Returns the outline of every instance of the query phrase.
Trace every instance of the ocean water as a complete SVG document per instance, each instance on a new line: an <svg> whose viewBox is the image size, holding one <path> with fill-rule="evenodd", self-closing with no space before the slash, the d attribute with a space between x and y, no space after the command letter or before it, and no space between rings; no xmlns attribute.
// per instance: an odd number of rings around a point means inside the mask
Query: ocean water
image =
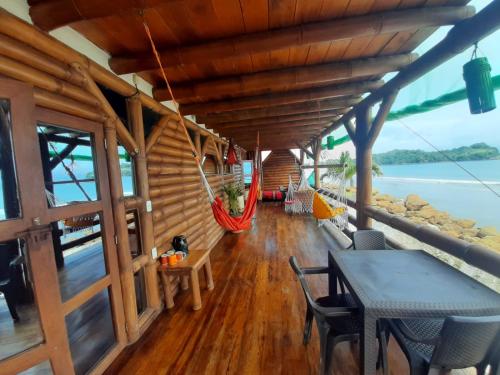
<svg viewBox="0 0 500 375"><path fill-rule="evenodd" d="M478 226L494 226L500 230L500 198L452 162L394 165L382 165L383 177L374 177L373 182L374 188L381 192L403 199L409 194L417 194L436 208L447 212L454 217L471 219L476 221ZM500 160L486 160L484 161L474 161L458 162L462 166L488 185L500 195Z"/></svg>

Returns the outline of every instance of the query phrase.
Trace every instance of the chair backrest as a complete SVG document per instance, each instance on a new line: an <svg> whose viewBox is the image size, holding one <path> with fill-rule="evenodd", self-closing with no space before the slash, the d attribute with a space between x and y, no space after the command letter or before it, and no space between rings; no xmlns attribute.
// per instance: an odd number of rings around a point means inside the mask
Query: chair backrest
<svg viewBox="0 0 500 375"><path fill-rule="evenodd" d="M299 266L297 262L296 257L292 256L289 258L289 262L293 270L297 276L301 285L303 291L308 305L308 308L311 308L314 312L314 308L318 306L313 297L304 275L304 274Z"/></svg>
<svg viewBox="0 0 500 375"><path fill-rule="evenodd" d="M488 317L449 317L446 319L440 334L440 339L434 350L431 362L431 367L440 367L448 369L457 369L471 367L475 366L483 361L495 343L495 339L499 337L500 327L500 316L490 316Z"/></svg>
<svg viewBox="0 0 500 375"><path fill-rule="evenodd" d="M379 250L386 249L386 245L385 236L383 232L375 230L359 230L353 233L353 245L354 249L359 250Z"/></svg>

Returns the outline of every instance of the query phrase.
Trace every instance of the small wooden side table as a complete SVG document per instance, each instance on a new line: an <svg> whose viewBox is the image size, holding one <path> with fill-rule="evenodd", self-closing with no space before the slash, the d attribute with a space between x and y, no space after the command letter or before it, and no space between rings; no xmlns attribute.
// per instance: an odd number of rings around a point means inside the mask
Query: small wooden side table
<svg viewBox="0 0 500 375"><path fill-rule="evenodd" d="M202 307L199 282L198 272L203 266L208 290L212 290L214 286L209 255L211 251L203 250L190 250L189 255L184 259L173 266L167 265L160 265L158 269L160 273L164 291L167 310L173 308L175 304L174 303L169 276L181 276L181 288L184 290L188 289L188 279L190 279L193 299L193 310L198 310Z"/></svg>

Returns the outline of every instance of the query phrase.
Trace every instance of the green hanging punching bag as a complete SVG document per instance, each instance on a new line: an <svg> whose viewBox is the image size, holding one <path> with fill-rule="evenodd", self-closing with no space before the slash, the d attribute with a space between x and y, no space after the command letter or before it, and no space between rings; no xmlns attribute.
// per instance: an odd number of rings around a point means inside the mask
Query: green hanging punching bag
<svg viewBox="0 0 500 375"><path fill-rule="evenodd" d="M328 136L327 139L327 149L329 150L333 150L334 148L335 143L335 139L334 136Z"/></svg>
<svg viewBox="0 0 500 375"><path fill-rule="evenodd" d="M491 67L486 57L481 57L479 58L474 58L463 66L463 76L466 83L466 90L471 114L478 114L490 111L496 108L496 105L493 86L491 78Z"/></svg>

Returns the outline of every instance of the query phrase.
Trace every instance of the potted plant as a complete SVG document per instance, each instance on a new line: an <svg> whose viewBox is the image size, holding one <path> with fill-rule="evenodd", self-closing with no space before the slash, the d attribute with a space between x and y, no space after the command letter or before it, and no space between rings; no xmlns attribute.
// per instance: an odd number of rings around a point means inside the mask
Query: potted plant
<svg viewBox="0 0 500 375"><path fill-rule="evenodd" d="M228 198L229 202L229 206L230 214L233 216L239 216L241 213L240 206L238 202L239 197L242 196L242 190L240 186L236 184L232 183L234 184L225 185L224 187L224 191Z"/></svg>

